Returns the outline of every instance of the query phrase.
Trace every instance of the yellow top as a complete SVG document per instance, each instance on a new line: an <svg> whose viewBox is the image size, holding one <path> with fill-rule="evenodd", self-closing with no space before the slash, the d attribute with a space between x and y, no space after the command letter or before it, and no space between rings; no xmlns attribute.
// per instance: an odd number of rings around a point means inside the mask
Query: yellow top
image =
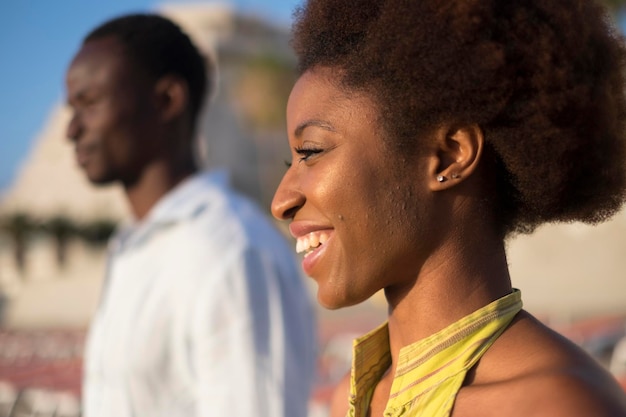
<svg viewBox="0 0 626 417"><path fill-rule="evenodd" d="M497 300L454 323L442 330L422 340L402 348L399 354L399 359L388 402L384 413L385 417L413 416L426 417L446 417L450 415L456 396L465 378L467 371L474 365L505 329L522 307L521 292L515 289L512 293ZM370 401L376 385L391 364L388 328L387 322L370 333L354 341L354 347L348 417L367 417Z"/></svg>

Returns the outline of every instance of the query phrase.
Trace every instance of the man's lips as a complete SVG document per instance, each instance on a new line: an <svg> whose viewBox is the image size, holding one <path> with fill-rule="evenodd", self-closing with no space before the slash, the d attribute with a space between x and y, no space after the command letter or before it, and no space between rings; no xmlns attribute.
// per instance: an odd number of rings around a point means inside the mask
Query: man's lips
<svg viewBox="0 0 626 417"><path fill-rule="evenodd" d="M78 144L75 149L76 160L80 166L85 166L88 162L91 157L94 153L96 146L94 145L86 145Z"/></svg>

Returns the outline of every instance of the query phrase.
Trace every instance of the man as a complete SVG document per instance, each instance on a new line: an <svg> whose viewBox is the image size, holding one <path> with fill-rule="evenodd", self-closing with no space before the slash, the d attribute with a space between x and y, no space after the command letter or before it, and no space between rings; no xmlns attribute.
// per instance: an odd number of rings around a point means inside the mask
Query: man
<svg viewBox="0 0 626 417"><path fill-rule="evenodd" d="M75 146L77 161L93 184L121 183L134 216L134 223L117 233L111 243L109 263L101 301L89 331L85 356L84 385L84 413L85 417L166 416L304 416L313 376L315 343L312 307L290 249L264 216L251 202L232 192L219 173L200 173L194 161L195 128L212 72L190 40L173 22L155 15L128 15L105 23L88 34L70 66L66 76L68 103L74 112L66 133Z"/></svg>

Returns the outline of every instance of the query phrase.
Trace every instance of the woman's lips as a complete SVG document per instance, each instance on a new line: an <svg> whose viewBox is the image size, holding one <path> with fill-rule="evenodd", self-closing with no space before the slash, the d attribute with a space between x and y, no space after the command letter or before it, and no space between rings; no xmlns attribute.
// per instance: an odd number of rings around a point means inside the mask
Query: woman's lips
<svg viewBox="0 0 626 417"><path fill-rule="evenodd" d="M329 236L329 232L325 230L321 231L317 231L309 233L303 236L298 237L296 243L296 252L299 253L305 252L305 257L312 251L322 245L328 240Z"/></svg>
<svg viewBox="0 0 626 417"><path fill-rule="evenodd" d="M310 276L313 268L325 251L327 243L331 238L333 233L333 229L325 226L304 221L295 221L290 224L289 228L292 235L296 240L296 253L304 253L304 258L302 262L302 266L305 273Z"/></svg>
<svg viewBox="0 0 626 417"><path fill-rule="evenodd" d="M302 261L302 268L305 274L312 277L314 267L320 260L324 255L328 247L329 242L331 238L330 234L328 234L328 240L322 244L314 248L310 249L306 252Z"/></svg>

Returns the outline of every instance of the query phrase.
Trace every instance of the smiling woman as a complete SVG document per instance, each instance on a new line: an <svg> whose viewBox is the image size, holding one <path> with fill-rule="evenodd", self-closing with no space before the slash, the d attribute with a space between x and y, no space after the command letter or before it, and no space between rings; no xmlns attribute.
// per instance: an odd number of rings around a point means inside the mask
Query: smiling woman
<svg viewBox="0 0 626 417"><path fill-rule="evenodd" d="M383 288L389 307L388 322L355 342L353 368L337 389L331 414L338 416L626 416L626 398L613 379L581 350L548 329L522 308L521 292L511 287L504 241L518 233L529 233L542 223L580 221L594 224L609 218L622 207L626 194L626 105L623 91L625 56L623 40L610 25L604 10L593 1L493 1L309 0L296 13L293 44L299 59L300 76L292 90L287 107L287 125L293 160L275 194L272 209L276 218L290 221L290 232L297 240L297 252L305 252L302 269L318 283L318 302L331 310L361 303Z"/></svg>
<svg viewBox="0 0 626 417"><path fill-rule="evenodd" d="M293 131L294 163L282 182L284 187L302 192L290 192L282 198L278 194L274 210L278 216L295 218L290 225L291 232L298 240L299 246L308 251L303 263L304 271L317 279L320 285L319 300L325 307L336 308L361 302L380 289L402 280L421 260L412 254L424 252L418 249L431 243L431 239L423 239L434 225L421 215L421 204L427 196L420 196L423 183L406 176L399 176L399 159L386 148L375 123L376 115L373 102L365 96L352 94L345 95L333 85L332 72L324 67L303 75L293 89L287 110L288 128ZM311 245L316 241L322 245Z"/></svg>

